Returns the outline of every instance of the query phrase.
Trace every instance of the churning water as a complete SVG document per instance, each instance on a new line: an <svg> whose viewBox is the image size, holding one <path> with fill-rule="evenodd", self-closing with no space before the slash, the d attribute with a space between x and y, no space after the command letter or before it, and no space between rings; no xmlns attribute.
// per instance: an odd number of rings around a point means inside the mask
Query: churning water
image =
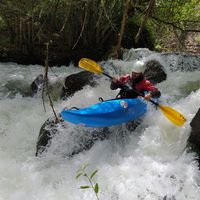
<svg viewBox="0 0 200 200"><path fill-rule="evenodd" d="M113 138L97 142L90 150L82 152L69 159L58 154L52 150L55 143L62 142L62 138L55 140L50 149L43 158L35 158L35 152L37 139L41 126L48 117L52 116L52 112L47 101L45 104L48 111L44 112L42 97L24 97L23 93L28 93L31 82L43 71L42 67L36 65L22 66L12 63L0 64L0 170L0 200L94 200L96 197L91 189L79 190L80 186L90 184L83 176L76 180L77 170L84 165L89 164L87 168L88 175L98 168L98 172L93 181L99 183L99 199L104 200L185 200L198 200L200 196L200 175L194 153L186 153L185 147L190 131L190 122L200 106L200 68L189 71L184 67L184 58L178 58L183 61L181 70L177 60L178 55L171 55L169 59L147 51L140 54L142 59L157 59L163 64L167 73L167 80L157 85L162 93L161 104L169 106L179 111L186 116L187 121L183 127L176 127L168 121L162 113L149 104L149 111L145 117L143 122L133 133L128 136L128 140L125 145L117 142L115 137L123 129L123 125L119 127L113 127ZM87 86L66 101L54 101L55 108L58 113L66 106L71 106L83 107L97 102L99 97L106 99L115 97L116 92L109 89L109 80L104 77L100 77L98 86L94 88ZM103 65L121 66L121 73L127 71L126 67L135 59L131 51L124 61L115 60L105 61ZM78 71L72 66L64 67L54 68L57 75L63 77ZM69 124L65 134L76 130L75 126ZM113 75L120 72L109 67L107 72ZM67 146L62 147L58 151L64 151ZM169 67L172 63L174 67L174 71ZM49 74L54 78L54 74Z"/></svg>

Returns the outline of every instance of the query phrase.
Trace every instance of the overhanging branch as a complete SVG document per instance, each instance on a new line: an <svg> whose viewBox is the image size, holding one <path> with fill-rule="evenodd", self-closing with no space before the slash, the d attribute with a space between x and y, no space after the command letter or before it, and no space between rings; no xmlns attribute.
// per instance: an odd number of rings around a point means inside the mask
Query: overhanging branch
<svg viewBox="0 0 200 200"><path fill-rule="evenodd" d="M164 24L169 25L179 30L187 32L200 32L200 29L186 29L182 28L174 23L173 22L169 22L165 21L153 16L150 17L155 20ZM191 20L190 22L192 22Z"/></svg>

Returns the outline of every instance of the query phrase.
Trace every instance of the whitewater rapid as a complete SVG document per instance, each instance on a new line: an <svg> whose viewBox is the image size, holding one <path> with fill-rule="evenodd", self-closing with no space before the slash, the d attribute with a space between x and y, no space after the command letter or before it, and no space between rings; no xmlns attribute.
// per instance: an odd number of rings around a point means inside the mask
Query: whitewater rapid
<svg viewBox="0 0 200 200"><path fill-rule="evenodd" d="M177 110L186 116L187 121L183 127L176 127L168 121L159 109L157 110L151 105L149 105L149 111L145 117L143 123L130 135L126 145L122 145L116 141L115 135L120 133L121 129L113 128L113 138L106 140L97 142L90 150L82 152L69 159L57 154L53 151L54 145L62 141L63 134L54 141L52 148L48 151L44 157L38 158L35 157L36 145L37 139L41 126L48 117L52 115L52 111L47 101L46 106L47 111L45 113L43 106L42 99L38 97L24 97L19 93L10 96L9 90L5 92L5 84L12 82L17 86L22 83L26 85L30 84L44 70L38 65L23 66L12 63L4 64L0 62L0 84L1 88L0 93L0 179L0 200L22 200L22 199L33 200L94 200L95 196L92 190L79 190L80 185L89 185L87 180L82 177L76 179L77 172L83 165L89 164L87 171L89 174L98 168L98 172L93 181L99 183L99 199L104 200L160 200L165 199L182 200L186 199L191 200L198 200L200 195L200 176L198 165L195 161L196 153L187 153L185 147L190 131L190 122L200 106L200 91L199 87L200 83L200 71L196 70L192 72L178 70L173 72L167 69L168 79L156 86L162 91L161 103ZM99 97L106 99L112 98L116 95L116 91L111 91L109 88L110 81L102 76L99 80L99 85L95 88L87 86L66 101L58 100L53 103L57 112L59 112L66 106L71 106L83 107L97 102ZM73 65L68 68L64 67L54 69L59 76L70 74L80 70L74 68ZM110 62L126 66L126 62L115 60ZM66 133L75 129L74 125L69 125ZM56 150L60 151L64 151L64 146L63 149ZM111 69L109 73L114 73Z"/></svg>

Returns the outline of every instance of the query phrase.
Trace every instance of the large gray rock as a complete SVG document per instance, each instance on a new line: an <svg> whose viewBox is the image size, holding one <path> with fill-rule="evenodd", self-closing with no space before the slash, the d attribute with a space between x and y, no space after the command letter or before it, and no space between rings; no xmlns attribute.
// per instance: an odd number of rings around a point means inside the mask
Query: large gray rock
<svg viewBox="0 0 200 200"><path fill-rule="evenodd" d="M96 79L94 74L90 72L86 71L80 71L82 72L75 73L68 76L64 79L64 87L61 81L59 80L54 81L50 79L48 80L49 84L49 92L51 97L55 100L62 98L62 99L66 99L71 96L76 92L82 89L83 89L84 86L88 85L93 86L97 85ZM37 76L35 80L31 83L31 96L33 96L40 95L41 91L42 91L44 82L44 78L42 74L38 76Z"/></svg>
<svg viewBox="0 0 200 200"><path fill-rule="evenodd" d="M76 92L82 89L83 89L84 86L89 85L93 86L97 85L97 83L94 78L94 74L90 72L86 71L82 71L80 72L75 74L69 75L69 76L65 78L65 87L62 88L61 97L61 98L65 99L70 96L71 96Z"/></svg>
<svg viewBox="0 0 200 200"><path fill-rule="evenodd" d="M192 120L190 124L191 128L191 131L190 136L188 140L188 143L192 150L198 154L199 158L197 159L199 162L199 167L200 165L200 107L196 114Z"/></svg>
<svg viewBox="0 0 200 200"><path fill-rule="evenodd" d="M44 78L42 74L41 74L37 76L35 80L31 83L31 87L32 95L30 96L33 96L40 91L43 87L44 82Z"/></svg>
<svg viewBox="0 0 200 200"><path fill-rule="evenodd" d="M159 83L167 79L167 75L165 71L163 66L157 61L155 60L150 60L152 61L148 61L146 64L147 70L146 68L144 75L145 73L145 77L153 83L155 83L153 84Z"/></svg>
<svg viewBox="0 0 200 200"><path fill-rule="evenodd" d="M133 131L141 121L135 122L131 122L127 123L126 130L120 126L113 127L97 128L89 128L81 126L75 126L73 127L66 122L62 120L58 123L55 122L55 118L50 118L45 121L40 130L37 142L36 149L36 156L40 157L45 156L46 153L50 152L57 156L70 157L74 156L74 155L79 153L90 149L96 142L108 139L114 139L118 143L122 145L126 144L128 140L128 137Z"/></svg>
<svg viewBox="0 0 200 200"><path fill-rule="evenodd" d="M108 138L111 133L108 128L89 128L78 126L76 126L72 131L71 127L68 127L67 123L62 120L58 123L55 122L55 118L54 117L46 120L42 126L38 137L36 148L36 156L41 156L51 148L52 142L57 139L60 142L54 142L53 152L56 153L62 154L62 156L69 157L73 156L74 154L78 154L78 153L89 149L93 146L96 141L103 140L108 139Z"/></svg>

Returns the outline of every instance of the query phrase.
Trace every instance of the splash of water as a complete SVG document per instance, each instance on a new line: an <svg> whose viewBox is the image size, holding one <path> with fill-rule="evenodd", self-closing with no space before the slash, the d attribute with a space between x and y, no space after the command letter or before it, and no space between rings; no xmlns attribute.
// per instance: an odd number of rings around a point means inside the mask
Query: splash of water
<svg viewBox="0 0 200 200"><path fill-rule="evenodd" d="M71 159L63 157L59 152L64 152L72 146L74 141L69 144L64 143L66 136L73 132L81 134L81 130L69 124L67 130L63 130L59 136L55 138L50 149L43 158L35 158L35 148L39 130L44 121L52 114L51 110L47 104L48 111L44 112L41 98L22 97L19 93L11 96L13 97L9 99L7 93L3 92L0 102L0 158L1 162L0 169L0 199L5 200L16 200L21 199L40 200L44 199L51 200L77 200L82 199L86 200L95 199L93 192L89 190L82 191L78 189L80 185L85 185L88 183L83 179L75 180L76 172L84 163L90 163L88 170L92 172L95 169L100 169L95 181L99 183L100 189L99 199L109 200L150 199L175 199L179 200L188 199L198 200L200 195L199 184L199 172L194 153L186 153L185 146L190 132L190 128L189 124L200 106L200 90L198 87L199 83L200 71L198 70L193 71L183 70L177 62L173 62L173 68L176 67L176 70L172 70L169 66L170 60L166 59L159 55L146 50L142 54L142 50L135 52L134 57L132 57L134 50L131 50L127 56L127 62L116 60L111 60L103 62L109 74L125 73L129 65L129 63L138 58L149 59L153 57L158 60L163 62L168 74L168 79L157 85L162 93L161 99L162 103L174 108L184 114L187 118L187 123L182 127L176 127L167 120L160 111L149 105L149 111L145 117L144 121L134 132L129 135L125 145L117 143L116 137L122 134L127 134L123 126L112 127L113 137L109 140L99 141L88 151L83 152L76 155ZM97 102L100 96L106 99L112 98L116 95L117 91L110 91L109 86L109 80L104 77L100 77L98 86L94 88L87 86L66 101L59 101L55 102L55 107L57 111L61 111L64 106L70 106L84 107ZM29 66L23 67L13 63L7 64L0 64L1 72L0 78L1 92L4 84L12 80L20 80L27 86L36 76L42 72L40 66ZM64 66L56 70L58 75L61 76L65 73L73 73L73 67L68 72ZM117 68L117 64L122 66ZM174 55L174 61L177 55Z"/></svg>

